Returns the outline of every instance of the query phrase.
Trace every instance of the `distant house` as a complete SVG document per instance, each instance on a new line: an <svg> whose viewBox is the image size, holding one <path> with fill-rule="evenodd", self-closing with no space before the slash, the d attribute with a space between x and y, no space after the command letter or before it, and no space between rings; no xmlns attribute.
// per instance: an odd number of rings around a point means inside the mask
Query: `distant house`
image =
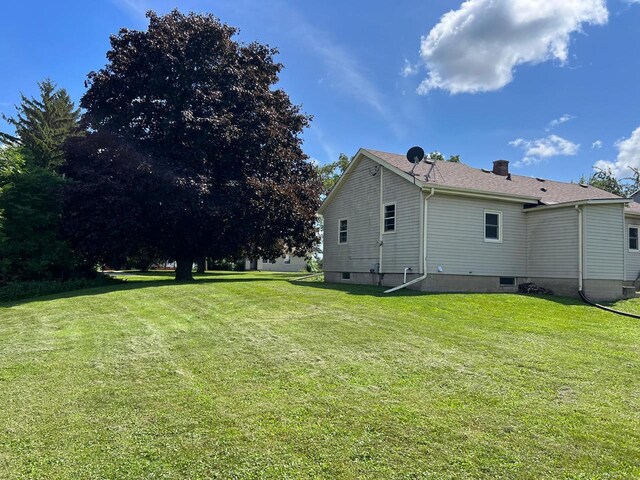
<svg viewBox="0 0 640 480"><path fill-rule="evenodd" d="M288 254L277 258L274 260L265 259L261 258L256 260L246 259L245 262L245 269L248 270L285 272L298 272L306 269L306 258Z"/></svg>
<svg viewBox="0 0 640 480"><path fill-rule="evenodd" d="M361 149L319 209L324 218L324 268L326 281L399 286L404 282L415 281L411 288L434 292L514 292L520 283L533 282L562 295L576 295L581 288L587 296L600 301L617 299L635 292L632 287L640 272L640 204L591 186L513 175L509 171L509 161L497 160L491 170L474 168L460 163L424 161L416 166L401 155Z"/></svg>

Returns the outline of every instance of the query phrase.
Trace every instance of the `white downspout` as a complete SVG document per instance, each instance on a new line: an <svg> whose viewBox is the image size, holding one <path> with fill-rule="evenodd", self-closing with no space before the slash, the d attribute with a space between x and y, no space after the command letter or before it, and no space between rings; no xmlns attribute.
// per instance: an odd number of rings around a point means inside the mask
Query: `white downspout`
<svg viewBox="0 0 640 480"><path fill-rule="evenodd" d="M432 187L429 195L425 197L424 202L424 208L423 247L423 256L424 254L423 263L424 267L423 271L423 275L409 282L406 282L406 269L405 272L405 282L401 285L385 291L384 293L391 293L407 287L417 283L427 278L428 274L427 273L427 219L428 201L435 193L435 189Z"/></svg>
<svg viewBox="0 0 640 480"><path fill-rule="evenodd" d="M432 187L429 195L425 197L424 202L424 218L423 223L424 221L423 256L424 254L423 263L423 271L426 278L427 273L427 239L428 235L427 234L428 204L428 200L435 195L435 189Z"/></svg>
<svg viewBox="0 0 640 480"><path fill-rule="evenodd" d="M579 291L582 292L583 290L583 265L584 261L583 254L583 214L582 210L578 204L575 207L578 213L578 277Z"/></svg>
<svg viewBox="0 0 640 480"><path fill-rule="evenodd" d="M380 166L380 191L379 210L380 214L379 237L379 253L378 274L382 274L383 249L383 245L384 213L383 209L384 201L384 186L383 177L384 167Z"/></svg>
<svg viewBox="0 0 640 480"><path fill-rule="evenodd" d="M403 283L407 283L407 272L413 269L410 268L412 267L406 267L404 268L403 277Z"/></svg>
<svg viewBox="0 0 640 480"><path fill-rule="evenodd" d="M626 267L628 250L627 239L627 232L626 219L624 214L625 210L626 203L622 207L622 215L623 237L622 235L623 243L623 286L626 281Z"/></svg>

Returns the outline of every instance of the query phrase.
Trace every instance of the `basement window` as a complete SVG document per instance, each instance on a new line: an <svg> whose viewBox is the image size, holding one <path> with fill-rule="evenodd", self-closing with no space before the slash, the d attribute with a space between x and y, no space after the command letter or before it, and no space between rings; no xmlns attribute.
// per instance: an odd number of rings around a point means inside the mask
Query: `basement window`
<svg viewBox="0 0 640 480"><path fill-rule="evenodd" d="M339 244L347 244L348 240L348 223L347 219L342 219L340 220L339 221Z"/></svg>
<svg viewBox="0 0 640 480"><path fill-rule="evenodd" d="M341 275L341 279L344 280L349 280L351 279L351 275L350 272L342 272Z"/></svg>
<svg viewBox="0 0 640 480"><path fill-rule="evenodd" d="M502 212L496 211L484 210L484 242L502 243Z"/></svg>
<svg viewBox="0 0 640 480"><path fill-rule="evenodd" d="M639 229L640 227L636 226L630 226L628 229L628 243L630 251L639 251Z"/></svg>
<svg viewBox="0 0 640 480"><path fill-rule="evenodd" d="M500 286L503 287L514 287L516 283L516 281L515 277L500 277Z"/></svg>
<svg viewBox="0 0 640 480"><path fill-rule="evenodd" d="M384 205L384 216L383 221L384 225L383 232L386 233L394 233L396 224L396 204L394 203Z"/></svg>

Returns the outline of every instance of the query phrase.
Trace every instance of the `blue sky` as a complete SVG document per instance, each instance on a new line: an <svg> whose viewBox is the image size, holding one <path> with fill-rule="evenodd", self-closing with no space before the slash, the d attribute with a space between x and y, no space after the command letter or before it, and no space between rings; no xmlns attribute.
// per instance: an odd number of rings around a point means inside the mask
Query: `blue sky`
<svg viewBox="0 0 640 480"><path fill-rule="evenodd" d="M448 154L461 154L462 161L476 167L489 167L496 158L510 159L513 173L570 181L590 172L593 164L608 165L623 177L628 166L640 167L640 0L548 0L457 0L338 1L306 2L279 0L143 0L49 1L26 0L4 4L0 24L0 111L11 115L20 93L35 94L36 82L48 76L68 90L76 102L82 96L87 72L104 66L110 35L122 27L145 29L144 11L150 8L162 13L176 7L184 11L208 12L241 29L240 40L265 42L280 49L279 60L285 65L280 84L315 119L305 135L305 152L322 164L335 159L342 152L353 155L360 146L401 153L414 145Z"/></svg>

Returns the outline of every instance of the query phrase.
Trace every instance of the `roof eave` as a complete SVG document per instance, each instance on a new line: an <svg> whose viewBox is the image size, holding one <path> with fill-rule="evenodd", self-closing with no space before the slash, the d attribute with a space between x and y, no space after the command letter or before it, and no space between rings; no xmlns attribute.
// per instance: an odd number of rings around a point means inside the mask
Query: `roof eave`
<svg viewBox="0 0 640 480"><path fill-rule="evenodd" d="M628 204L633 200L625 198L606 198L604 199L588 199L576 201L566 202L544 205L533 208L525 209L527 213L539 211L543 211L552 209L588 205L624 204Z"/></svg>
<svg viewBox="0 0 640 480"><path fill-rule="evenodd" d="M322 203L318 211L318 214L322 215L337 193L341 189L347 178L358 163L365 157L370 159L391 171L397 174L406 180L420 186L426 184L421 180L401 170L375 155L368 150L363 148L360 148L341 177Z"/></svg>
<svg viewBox="0 0 640 480"><path fill-rule="evenodd" d="M483 190L467 189L442 185L426 183L423 182L422 191L429 191L432 189L453 195L492 199L520 203L531 203L536 204L542 199L538 197L527 196L498 193Z"/></svg>

